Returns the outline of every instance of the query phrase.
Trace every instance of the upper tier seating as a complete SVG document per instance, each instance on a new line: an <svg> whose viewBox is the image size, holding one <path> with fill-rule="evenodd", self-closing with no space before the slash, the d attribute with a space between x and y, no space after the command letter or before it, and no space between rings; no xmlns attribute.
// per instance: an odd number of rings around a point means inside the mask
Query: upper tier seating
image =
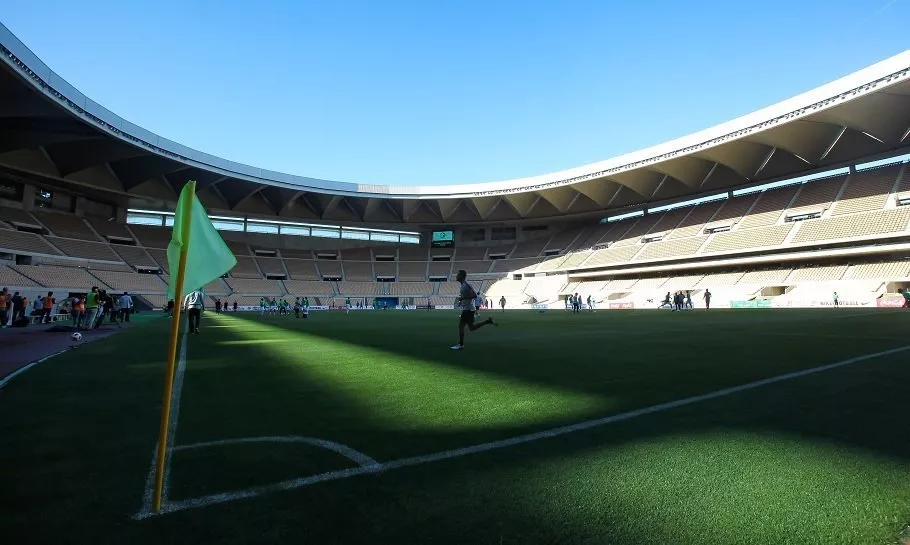
<svg viewBox="0 0 910 545"><path fill-rule="evenodd" d="M91 241L99 241L99 238L82 218L74 215L68 214L36 211L34 215L45 226L50 230L52 234L61 237Z"/></svg>
<svg viewBox="0 0 910 545"><path fill-rule="evenodd" d="M344 281L338 283L338 292L340 295L351 296L373 296L382 295L384 292L384 287L382 283L374 282L358 282Z"/></svg>
<svg viewBox="0 0 910 545"><path fill-rule="evenodd" d="M739 195L723 202L720 208L705 226L706 229L715 228L723 226L731 226L739 222L742 217L754 206L758 198L758 194Z"/></svg>
<svg viewBox="0 0 910 545"><path fill-rule="evenodd" d="M549 240L549 237L544 237L518 243L511 255L511 258L530 258L539 256L546 246Z"/></svg>
<svg viewBox="0 0 910 545"><path fill-rule="evenodd" d="M582 265L589 266L609 264L628 261L640 250L641 246L631 246L611 247L595 251Z"/></svg>
<svg viewBox="0 0 910 545"><path fill-rule="evenodd" d="M745 229L776 224L781 217L785 208L801 186L795 185L765 191L760 194L750 213L743 218L739 224L739 229Z"/></svg>
<svg viewBox="0 0 910 545"><path fill-rule="evenodd" d="M286 268L291 279L302 280L321 280L321 276L317 270L315 261L311 260L293 259L285 259L284 262Z"/></svg>
<svg viewBox="0 0 910 545"><path fill-rule="evenodd" d="M420 262L414 262L402 261L398 263L398 278L402 281L417 281L426 280L428 277L428 265L426 261ZM447 276L448 272L443 274Z"/></svg>
<svg viewBox="0 0 910 545"><path fill-rule="evenodd" d="M342 262L335 260L317 260L316 264L321 276L320 279L327 276L332 277L342 277Z"/></svg>
<svg viewBox="0 0 910 545"><path fill-rule="evenodd" d="M367 282L375 280L372 263L369 261L362 262L350 261L343 261L344 278L351 281L358 281Z"/></svg>
<svg viewBox="0 0 910 545"><path fill-rule="evenodd" d="M241 255L236 255L237 263L234 268L230 270L230 276L236 278L262 278L262 274L260 271L254 258Z"/></svg>
<svg viewBox="0 0 910 545"><path fill-rule="evenodd" d="M164 281L156 275L150 274L141 274L111 271L97 270L93 270L92 273L113 290L117 292L127 291L141 293L163 293L167 291L167 286Z"/></svg>
<svg viewBox="0 0 910 545"><path fill-rule="evenodd" d="M715 252L746 249L751 248L776 246L782 244L793 227L793 223L783 225L774 225L766 227L725 232L715 234L702 252Z"/></svg>
<svg viewBox="0 0 910 545"><path fill-rule="evenodd" d="M111 245L111 248L127 263L133 267L159 267L154 258L152 258L144 248L140 247L124 245Z"/></svg>
<svg viewBox="0 0 910 545"><path fill-rule="evenodd" d="M54 255L62 255L59 251L48 243L42 236L30 233L8 229L4 229L0 231L0 250L9 250L13 253L20 252L35 254Z"/></svg>
<svg viewBox="0 0 910 545"><path fill-rule="evenodd" d="M120 239L135 240L134 236L128 229L126 225L113 221L108 221L91 218L88 221L95 231L103 237L115 237Z"/></svg>
<svg viewBox="0 0 910 545"><path fill-rule="evenodd" d="M43 228L42 224L33 216L24 210L14 208L0 207L0 219L10 224L14 225L18 224L36 228Z"/></svg>
<svg viewBox="0 0 910 545"><path fill-rule="evenodd" d="M812 266L795 269L785 281L784 284L795 284L803 282L816 282L840 280L847 271L847 265L835 265L833 266Z"/></svg>
<svg viewBox="0 0 910 545"><path fill-rule="evenodd" d="M453 268L454 263L450 261L431 261L428 265L428 277L448 277L454 274L456 272Z"/></svg>
<svg viewBox="0 0 910 545"><path fill-rule="evenodd" d="M487 260L485 261L458 261L454 262L451 270L453 276L459 270L464 269L469 275L474 274L482 274L489 273L494 261ZM431 263L431 268L434 264L436 263Z"/></svg>
<svg viewBox="0 0 910 545"><path fill-rule="evenodd" d="M695 253L703 244L708 237L706 236L698 236L679 239L672 239L649 243L645 245L641 252L636 255L634 259L636 261L652 259L660 259L690 255Z"/></svg>
<svg viewBox="0 0 910 545"><path fill-rule="evenodd" d="M847 178L841 175L832 178L821 180L815 180L807 183L801 184L799 192L787 212L788 216L819 211L828 209L837 196L843 186Z"/></svg>
<svg viewBox="0 0 910 545"><path fill-rule="evenodd" d="M834 207L833 214L840 215L861 212L882 210L895 183L901 168L900 163L856 172L850 176L846 188Z"/></svg>
<svg viewBox="0 0 910 545"><path fill-rule="evenodd" d="M509 272L521 270L527 268L532 268L543 260L543 258L531 258L515 259L509 259L493 260L493 265L491 272L507 273Z"/></svg>
<svg viewBox="0 0 910 545"><path fill-rule="evenodd" d="M398 259L401 261L421 261L425 262L430 258L426 247L418 247L404 246L399 248L398 249Z"/></svg>
<svg viewBox="0 0 910 545"><path fill-rule="evenodd" d="M141 225L129 225L129 228L138 240L140 245L152 248L166 248L171 238L171 230L168 228L156 227Z"/></svg>
<svg viewBox="0 0 910 545"><path fill-rule="evenodd" d="M277 258L270 258L258 257L256 260L262 273L268 275L268 274L277 275L283 275L287 274L281 259Z"/></svg>
<svg viewBox="0 0 910 545"><path fill-rule="evenodd" d="M860 236L879 235L906 231L908 220L910 216L910 207L900 207L902 208L842 216L837 216L826 219L807 220L799 223L799 229L793 239L792 243L800 243Z"/></svg>
<svg viewBox="0 0 910 545"><path fill-rule="evenodd" d="M377 261L373 263L373 271L376 277L393 278L398 278L398 262L381 261Z"/></svg>
<svg viewBox="0 0 910 545"><path fill-rule="evenodd" d="M558 231L556 231L546 244L544 250L547 251L552 251L556 250L563 251L570 249L571 245L582 232L585 231L585 228L571 228Z"/></svg>
<svg viewBox="0 0 910 545"><path fill-rule="evenodd" d="M105 243L64 238L50 237L45 238L62 251L66 255L83 259L120 262L121 258L112 250L111 246Z"/></svg>
<svg viewBox="0 0 910 545"><path fill-rule="evenodd" d="M784 280L791 274L792 268L786 268L784 269L770 270L748 271L738 280L737 285L746 285L779 286L784 285Z"/></svg>
<svg viewBox="0 0 910 545"><path fill-rule="evenodd" d="M640 218L632 224L628 230L624 233L611 245L616 247L635 244L639 243L644 236L649 233L665 214L663 213L657 213L644 216Z"/></svg>
<svg viewBox="0 0 910 545"><path fill-rule="evenodd" d="M76 290L88 290L94 285L99 285L99 280L90 274L85 269L74 267L43 266L26 265L15 265L11 268L46 287L53 288L66 288Z"/></svg>
<svg viewBox="0 0 910 545"><path fill-rule="evenodd" d="M706 225L717 213L723 203L719 202L709 202L692 207L691 211L667 237L669 239L682 238L702 234Z"/></svg>

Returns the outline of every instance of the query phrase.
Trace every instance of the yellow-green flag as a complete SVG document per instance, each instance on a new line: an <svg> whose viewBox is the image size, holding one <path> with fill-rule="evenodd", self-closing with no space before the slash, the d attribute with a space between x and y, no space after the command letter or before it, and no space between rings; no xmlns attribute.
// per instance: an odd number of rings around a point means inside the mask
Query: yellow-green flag
<svg viewBox="0 0 910 545"><path fill-rule="evenodd" d="M202 205L195 194L195 182L189 182L182 190L176 207L172 236L167 251L168 264L172 277L168 287L168 298L177 300L192 291L204 287L207 283L220 277L237 265L235 257L213 225ZM181 250L186 248L187 254L182 293L175 296L176 282L174 276L178 273ZM184 240L185 227L189 228L189 240Z"/></svg>

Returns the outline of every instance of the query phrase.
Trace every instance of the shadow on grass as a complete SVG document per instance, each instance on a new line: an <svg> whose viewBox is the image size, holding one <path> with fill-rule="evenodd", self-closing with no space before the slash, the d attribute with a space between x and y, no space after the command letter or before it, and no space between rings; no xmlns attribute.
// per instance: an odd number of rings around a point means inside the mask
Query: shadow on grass
<svg viewBox="0 0 910 545"><path fill-rule="evenodd" d="M910 489L885 483L900 479L910 448L898 434L910 405L902 386L910 376L905 355L883 359L558 438L432 464L360 477L139 522L126 520L136 509L155 438L161 373L158 341L136 331L101 347L36 370L11 398L0 398L2 410L24 411L20 418L3 424L3 466L22 468L14 475L5 471L2 488L19 500L11 513L13 536L36 541L159 543L163 542L462 543L781 543L845 543L893 537L909 517ZM309 365L333 365L305 345L308 335L447 368L598 397L619 407L634 407L745 382L743 372L695 377L687 384L676 384L699 370L760 364L762 344L746 332L729 339L731 331L774 328L751 315L738 326L721 313L707 317L657 315L645 323L638 315L617 316L581 326L562 316L535 325L536 314L506 316L517 328L477 332L468 351L454 354L446 350L453 320L439 319L439 333L420 316L403 315L360 323L338 316L304 322L269 320L268 326L303 333L298 349ZM476 429L390 427L355 395L358 386L326 388L258 343L221 344L248 339L233 328L206 328L192 340L177 442L296 433L346 441L379 459L377 451L414 455L522 434L546 427L605 415L594 410L565 419ZM840 343L819 334L820 342L765 347L773 354L795 350L794 358L757 369L761 377L777 374L773 369L810 366L898 346L901 342ZM233 454L226 468L255 468L261 456L249 450ZM858 325L832 321L828 333L856 336ZM889 323L863 321L879 337L900 331ZM879 498L860 486L860 480L887 491ZM255 330L256 319L247 316L237 327ZM566 324L576 333L551 341ZM827 323L812 314L787 318ZM867 532L855 537L843 529L853 526ZM739 347L735 352L708 349L712 346ZM174 470L191 478L192 467ZM656 333L635 331L648 323ZM667 365L679 368L665 379ZM597 344L582 341L599 334Z"/></svg>

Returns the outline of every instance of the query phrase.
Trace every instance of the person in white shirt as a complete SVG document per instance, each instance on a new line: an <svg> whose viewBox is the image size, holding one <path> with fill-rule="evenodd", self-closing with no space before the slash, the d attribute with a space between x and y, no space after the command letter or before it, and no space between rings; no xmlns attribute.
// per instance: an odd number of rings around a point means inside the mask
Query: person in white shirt
<svg viewBox="0 0 910 545"><path fill-rule="evenodd" d="M191 292L185 297L183 305L187 312L189 325L190 329L190 333L198 334L202 311L204 310L204 293L199 289L198 289Z"/></svg>
<svg viewBox="0 0 910 545"><path fill-rule="evenodd" d="M455 303L456 309L460 309L461 313L459 323L459 343L451 347L452 350L462 350L464 346L465 327L472 331L487 325L498 325L490 318L478 324L475 324L475 313L476 311L475 300L478 296L475 290L466 280L466 270L459 270L456 275L456 279L460 284L459 296Z"/></svg>
<svg viewBox="0 0 910 545"><path fill-rule="evenodd" d="M133 303L131 296L126 291L119 297L119 304L120 322L130 322L130 316Z"/></svg>

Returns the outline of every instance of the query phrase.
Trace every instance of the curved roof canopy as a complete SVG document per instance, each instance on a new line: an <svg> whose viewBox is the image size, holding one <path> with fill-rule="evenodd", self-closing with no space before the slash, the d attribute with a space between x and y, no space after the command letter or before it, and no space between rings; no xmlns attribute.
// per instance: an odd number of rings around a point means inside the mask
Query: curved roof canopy
<svg viewBox="0 0 910 545"><path fill-rule="evenodd" d="M111 201L145 207L172 203L187 180L197 179L201 198L210 209L260 216L278 216L290 219L379 224L425 224L494 222L600 214L630 206L643 206L753 184L902 152L910 148L910 50L788 100L694 134L611 159L550 174L498 182L441 186L390 186L329 181L280 173L233 162L183 146L130 123L91 100L51 70L4 26L0 24L0 168L9 175L20 175L56 187L65 187Z"/></svg>

